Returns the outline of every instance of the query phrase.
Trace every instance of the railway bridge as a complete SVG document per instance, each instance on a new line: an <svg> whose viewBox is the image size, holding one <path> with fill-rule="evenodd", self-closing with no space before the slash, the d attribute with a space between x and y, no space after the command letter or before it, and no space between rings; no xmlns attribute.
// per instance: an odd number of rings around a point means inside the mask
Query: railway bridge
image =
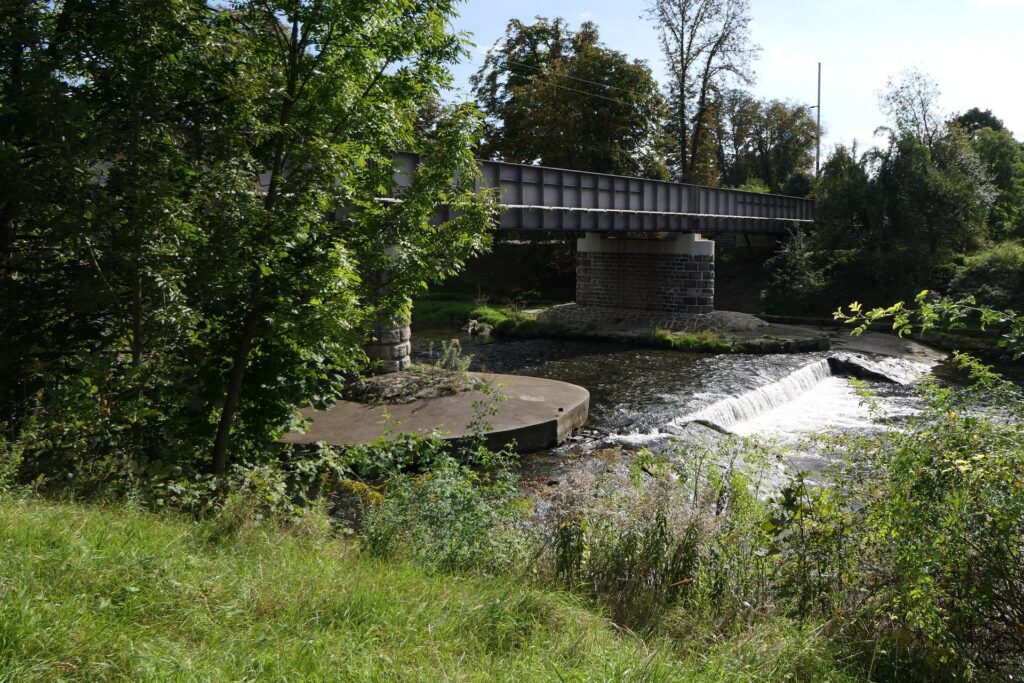
<svg viewBox="0 0 1024 683"><path fill-rule="evenodd" d="M714 306L714 270L715 242L701 235L757 235L786 234L814 220L814 200L622 176L486 160L480 160L481 187L497 188L500 211L497 230L527 239L560 236L577 239L576 303L580 305L684 314L710 313ZM394 180L399 188L409 185L419 158L412 153L397 153ZM370 355L385 360L394 358L393 352L383 349Z"/></svg>
<svg viewBox="0 0 1024 683"><path fill-rule="evenodd" d="M630 177L492 161L479 161L483 187L498 188L501 211L498 221L498 231L513 232L526 236L551 233L577 237L577 304L697 314L714 310L714 242L701 235L791 233L798 225L814 222L814 200ZM407 184L418 160L414 154L397 154L397 184Z"/></svg>

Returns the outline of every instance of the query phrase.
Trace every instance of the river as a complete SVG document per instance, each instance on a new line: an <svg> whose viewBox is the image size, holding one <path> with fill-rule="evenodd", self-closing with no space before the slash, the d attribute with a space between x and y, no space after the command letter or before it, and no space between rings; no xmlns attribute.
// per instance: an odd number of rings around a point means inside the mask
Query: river
<svg viewBox="0 0 1024 683"><path fill-rule="evenodd" d="M458 337L464 354L473 356L471 370L537 376L569 382L587 388L592 396L586 436L539 458L569 457L598 446L655 447L670 440L710 431L702 425L744 436L758 435L776 440L791 450L787 465L792 469L817 471L826 464L804 437L811 433L841 430L863 431L879 428L878 415L872 415L849 377L833 373L827 360L831 352L765 355L732 354L720 355L689 354L614 343L540 339L504 340L469 336L453 330L415 330L413 355L416 362L428 362L439 353L442 342ZM909 386L867 379L864 384L876 395L879 409L890 420L898 421L918 410L920 401ZM907 362L899 369L905 373L923 372L923 368ZM867 362L900 363L869 355L863 356Z"/></svg>

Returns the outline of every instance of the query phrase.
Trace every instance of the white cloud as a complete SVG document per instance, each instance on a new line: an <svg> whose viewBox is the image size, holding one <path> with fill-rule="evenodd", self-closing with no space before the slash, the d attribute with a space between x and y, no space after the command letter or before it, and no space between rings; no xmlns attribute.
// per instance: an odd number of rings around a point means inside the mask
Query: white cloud
<svg viewBox="0 0 1024 683"><path fill-rule="evenodd" d="M591 19L593 15L594 14L590 11L585 11L580 14L580 16L581 20L586 21Z"/></svg>

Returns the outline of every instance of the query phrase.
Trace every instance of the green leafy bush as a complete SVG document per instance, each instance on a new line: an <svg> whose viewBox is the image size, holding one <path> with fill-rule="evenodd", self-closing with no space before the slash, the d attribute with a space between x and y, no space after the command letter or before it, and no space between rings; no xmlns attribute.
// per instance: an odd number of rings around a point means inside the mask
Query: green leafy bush
<svg viewBox="0 0 1024 683"><path fill-rule="evenodd" d="M366 506L361 523L361 536L366 547L372 554L414 560L426 566L448 569L475 569L481 571L511 571L523 562L529 550L529 534L521 524L524 508L516 494L515 479L503 468L484 474L446 457L433 463L431 470L421 474L396 474L384 484L382 498Z"/></svg>
<svg viewBox="0 0 1024 683"><path fill-rule="evenodd" d="M1024 303L1024 246L1017 242L1004 242L990 247L968 257L950 282L950 294L957 297L972 296L980 303L1000 309L1018 307Z"/></svg>
<svg viewBox="0 0 1024 683"><path fill-rule="evenodd" d="M835 481L845 507L832 513L833 528L841 528L842 541L818 557L822 565L836 570L829 577L848 617L847 635L873 643L874 667L894 677L913 670L919 678L939 679L969 677L975 673L1020 672L1024 658L1024 407L1020 390L971 358L960 356L957 363L970 377L966 389L927 382L922 391L929 407L906 427L860 441L852 450L855 457Z"/></svg>
<svg viewBox="0 0 1024 683"><path fill-rule="evenodd" d="M769 284L762 294L762 300L766 309L773 313L804 314L815 311L821 306L816 302L827 286L827 280L817 264L810 239L806 234L801 232L780 248L778 252L767 261L765 267L771 272Z"/></svg>

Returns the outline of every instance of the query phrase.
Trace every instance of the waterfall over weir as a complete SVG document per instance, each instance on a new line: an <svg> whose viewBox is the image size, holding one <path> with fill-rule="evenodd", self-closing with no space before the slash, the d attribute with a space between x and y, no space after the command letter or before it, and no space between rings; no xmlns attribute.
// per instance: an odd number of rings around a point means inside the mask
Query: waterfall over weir
<svg viewBox="0 0 1024 683"><path fill-rule="evenodd" d="M652 445L676 439L715 440L714 431L767 437L800 449L807 433L876 430L916 413L920 402L910 386L931 368L915 361L841 350L823 353L754 355L748 354L690 355L662 349L649 349L622 344L565 340L500 340L462 335L462 348L472 354L472 370L544 377L585 386L591 393L591 409L587 449L596 444L634 446ZM432 349L451 338L450 330L414 334L415 356L422 362L436 362ZM876 412L865 405L849 376L860 378L875 395Z"/></svg>
<svg viewBox="0 0 1024 683"><path fill-rule="evenodd" d="M690 422L704 422L728 431L736 424L745 422L793 401L833 374L829 361L824 358L797 370L777 381L750 390L739 395L722 399L691 414L675 420L670 425L674 427L681 427Z"/></svg>

